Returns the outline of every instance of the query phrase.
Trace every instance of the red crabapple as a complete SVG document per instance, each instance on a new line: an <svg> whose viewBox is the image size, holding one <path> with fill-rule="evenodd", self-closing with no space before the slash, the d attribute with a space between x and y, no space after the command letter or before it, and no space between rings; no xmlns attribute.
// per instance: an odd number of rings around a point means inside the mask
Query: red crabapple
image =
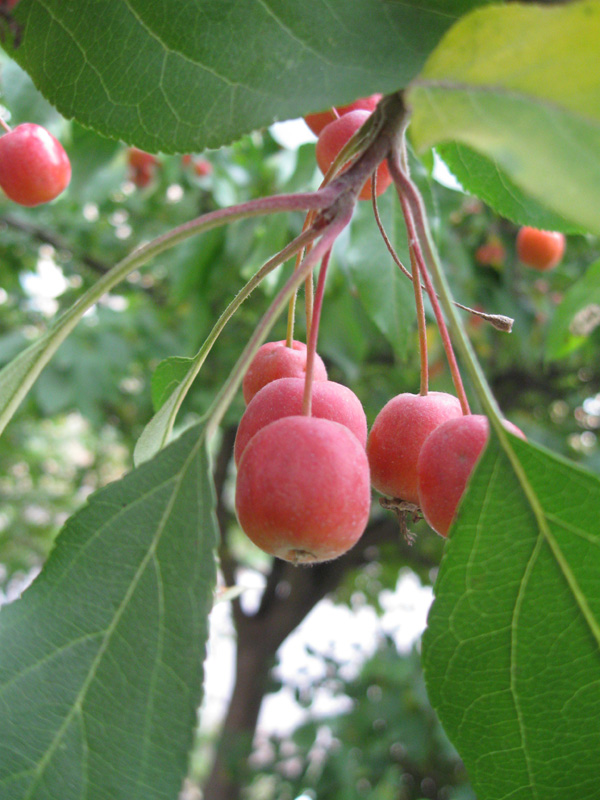
<svg viewBox="0 0 600 800"><path fill-rule="evenodd" d="M373 487L384 495L417 504L419 500L417 488L417 463L420 451L427 437L440 425L448 420L462 416L460 401L455 396L442 392L431 392L426 395L403 393L391 399L378 414L369 434L367 449Z"/></svg>
<svg viewBox="0 0 600 800"><path fill-rule="evenodd" d="M52 200L62 193L68 185L71 177L71 166L68 156L59 141L43 127L32 123L23 123L0 137L0 186L11 200L22 205L32 207Z"/></svg>
<svg viewBox="0 0 600 800"><path fill-rule="evenodd" d="M237 466L248 443L258 431L277 419L289 416L297 416L302 414L304 388L305 382L303 378L280 378L265 385L251 400L240 421L236 437L234 451L235 462ZM367 435L366 417L360 400L348 387L332 381L322 380L313 382L312 391L312 416L331 420L346 426L357 438L364 448L366 443Z"/></svg>
<svg viewBox="0 0 600 800"><path fill-rule="evenodd" d="M456 511L474 467L486 444L489 437L489 423L487 417L480 415L467 415L446 422L433 431L423 445L417 464L419 503L425 519L433 529L441 535L446 536L455 516ZM504 427L510 432L524 439L524 434L512 423L504 421Z"/></svg>
<svg viewBox="0 0 600 800"><path fill-rule="evenodd" d="M151 182L154 176L156 168L159 164L158 159L153 155L137 148L133 147L128 150L127 156L129 168L129 178L135 184L137 188L144 188Z"/></svg>
<svg viewBox="0 0 600 800"><path fill-rule="evenodd" d="M296 564L321 562L336 558L351 548L361 536L368 522L370 507L370 487L368 462L364 449L355 436L344 426L330 420L304 416L290 416L275 421L260 430L247 445L238 468L236 491L236 510L241 527L252 541L267 553Z"/></svg>
<svg viewBox="0 0 600 800"><path fill-rule="evenodd" d="M274 342L267 342L260 347L253 359L244 377L242 385L243 395L247 405L260 389L268 383L282 377L305 377L307 352L305 343L294 340L291 348L286 346L286 340L281 340ZM327 380L327 374L325 366L321 358L315 353L314 372L313 376L315 381Z"/></svg>
<svg viewBox="0 0 600 800"><path fill-rule="evenodd" d="M375 94L364 98L360 98L345 106L336 107L337 117L332 108L326 111L310 114L304 117L306 123L313 133L318 136L325 126L339 117L356 110L365 110L372 113L383 95Z"/></svg>
<svg viewBox="0 0 600 800"><path fill-rule="evenodd" d="M350 139L354 135L370 116L369 111L358 110L350 112L328 124L320 133L316 146L316 160L321 171L325 174L341 150ZM377 169L377 196L381 195L391 185L391 178L386 161L382 162ZM370 200L372 179L368 178L359 195L360 200Z"/></svg>
<svg viewBox="0 0 600 800"><path fill-rule="evenodd" d="M213 166L208 160L204 159L199 159L194 162L193 168L197 176L201 177L205 177L212 174L213 170Z"/></svg>
<svg viewBox="0 0 600 800"><path fill-rule="evenodd" d="M557 266L563 256L565 248L565 238L563 233L540 230L530 227L522 227L517 234L516 249L519 259L525 264L539 271L545 271L550 270Z"/></svg>

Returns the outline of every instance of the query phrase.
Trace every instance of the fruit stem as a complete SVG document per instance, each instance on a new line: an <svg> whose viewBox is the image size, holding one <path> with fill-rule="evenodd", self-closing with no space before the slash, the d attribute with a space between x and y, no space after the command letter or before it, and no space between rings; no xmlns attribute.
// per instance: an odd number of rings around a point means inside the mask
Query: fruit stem
<svg viewBox="0 0 600 800"><path fill-rule="evenodd" d="M306 416L311 416L312 410L312 387L314 376L314 365L316 353L319 326L323 299L326 275L331 253L331 249L324 254L322 261L314 299L312 321L310 332L307 343L307 353L306 370L302 414Z"/></svg>
<svg viewBox="0 0 600 800"><path fill-rule="evenodd" d="M413 256L416 261L427 291L434 313L439 330L454 385L464 415L471 413L469 405L449 334L439 302L426 266L413 217L413 211L405 189L406 184L413 185L409 178L402 169L401 156L394 147L388 161L391 175L395 184L401 204L407 230L412 262ZM419 281L413 279L413 283L419 283Z"/></svg>
<svg viewBox="0 0 600 800"><path fill-rule="evenodd" d="M0 117L0 124L4 129L6 132L10 132L11 130L10 126L8 125L2 117Z"/></svg>
<svg viewBox="0 0 600 800"><path fill-rule="evenodd" d="M440 263L429 227L422 198L417 188L407 176L400 172L397 177L401 192L406 196L414 215L414 223L424 247L428 262L432 271L444 310L448 318L452 333L463 358L465 365L484 410L502 441L506 442L506 433L502 424L502 415L495 399L492 394L469 340L464 330L459 316L454 307L450 289Z"/></svg>
<svg viewBox="0 0 600 800"><path fill-rule="evenodd" d="M294 336L295 313L297 296L297 291L294 292L289 301L286 335L286 346L292 348ZM310 312L312 312L312 279L310 275L306 281L305 287L306 299L306 306L307 328L306 335L308 339L309 333L309 300L310 302ZM315 211L311 211L306 215L302 230L306 231L314 221ZM294 270L298 269L305 253L304 248L297 253Z"/></svg>
<svg viewBox="0 0 600 800"><path fill-rule="evenodd" d="M452 302L454 306L461 309L474 316L478 317L492 325L496 329L502 332L511 333L514 319L505 315L493 314L475 309L462 304L454 300ZM405 277L412 281L413 277L410 271L404 266L394 248L386 232L381 219L376 201L373 206L374 214L378 228L386 246L395 263ZM426 288L422 283L421 290Z"/></svg>
<svg viewBox="0 0 600 800"><path fill-rule="evenodd" d="M331 248L341 232L348 224L352 216L354 205L350 198L344 198L330 219L326 211L321 218L317 217L314 224L318 232L322 234L320 239L306 256L298 269L293 272L275 298L262 318L227 379L204 417L207 421L206 432L208 439L214 434L231 402L254 355L268 334L278 317L285 307L291 295L301 284L314 267Z"/></svg>
<svg viewBox="0 0 600 800"><path fill-rule="evenodd" d="M191 237L232 221L282 211L301 211L331 207L341 194L342 187L327 187L314 193L290 194L253 200L229 208L216 210L183 224L135 250L104 275L55 321L47 331L0 371L0 387L4 378L10 386L0 396L0 434L45 366L85 313L90 308L107 292L127 277L130 273L144 265L154 257ZM15 363L20 359L25 364L18 382L14 381Z"/></svg>
<svg viewBox="0 0 600 800"><path fill-rule="evenodd" d="M148 442L144 435L147 430L152 429L156 414L149 422L137 443L134 458L136 465L151 457L166 444L172 430L177 414L186 395L200 371L215 342L229 321L241 305L266 276L275 268L286 261L313 241L319 234L318 230L310 229L303 232L261 267L235 296L221 314L197 353L192 359L189 370L160 408L164 409L167 403L171 403L168 422L162 430L161 440L157 442L154 437Z"/></svg>

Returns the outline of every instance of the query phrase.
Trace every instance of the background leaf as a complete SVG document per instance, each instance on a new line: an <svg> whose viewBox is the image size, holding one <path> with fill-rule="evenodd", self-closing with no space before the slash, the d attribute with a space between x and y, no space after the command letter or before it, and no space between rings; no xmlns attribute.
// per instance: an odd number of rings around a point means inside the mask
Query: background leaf
<svg viewBox="0 0 600 800"><path fill-rule="evenodd" d="M487 449L462 505L459 520L450 537L435 588L436 598L429 616L423 654L429 695L449 736L461 754L478 797L558 800L568 795L587 800L597 798L597 756L600 746L600 691L600 534L597 523L600 512L600 480L540 449L510 437L517 456L543 510L550 534L543 536L508 458L494 440Z"/></svg>
<svg viewBox="0 0 600 800"><path fill-rule="evenodd" d="M386 0L331 0L310 0L299 5L279 0L265 4L244 0L165 0L157 5L138 0L128 3L110 3L25 0L15 12L24 27L23 43L9 53L27 70L42 93L64 114L103 134L122 139L150 151L184 152L219 146L274 121L352 101L358 96L401 89L419 71L426 57L453 20L482 0L422 0L399 3Z"/></svg>
<svg viewBox="0 0 600 800"><path fill-rule="evenodd" d="M528 225L544 230L561 231L567 233L579 232L578 227L527 195L507 176L498 163L487 158L468 147L454 143L447 143L435 148L466 191L482 199L498 213L518 224Z"/></svg>
<svg viewBox="0 0 600 800"><path fill-rule="evenodd" d="M199 427L190 430L153 461L92 496L89 504L67 524L42 574L20 599L0 613L0 793L5 800L56 798L63 800L126 800L176 797L184 778L201 694L202 668L215 575L216 527L211 486L207 478L207 459Z"/></svg>
<svg viewBox="0 0 600 800"><path fill-rule="evenodd" d="M585 343L591 333L600 326L600 261L590 266L584 276L569 288L555 314L548 332L546 356L551 360L565 357Z"/></svg>
<svg viewBox="0 0 600 800"><path fill-rule="evenodd" d="M498 168L497 184L504 175L543 205L583 229L600 233L598 210L600 203L600 88L596 78L599 70L600 2L593 0L549 8L512 4L477 10L455 25L432 54L407 97L413 110L412 137L420 150L441 142L458 141L487 156Z"/></svg>

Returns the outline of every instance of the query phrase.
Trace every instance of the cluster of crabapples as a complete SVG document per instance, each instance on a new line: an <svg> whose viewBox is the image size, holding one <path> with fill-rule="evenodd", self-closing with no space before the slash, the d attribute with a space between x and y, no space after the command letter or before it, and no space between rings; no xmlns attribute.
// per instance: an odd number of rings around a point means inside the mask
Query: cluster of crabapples
<svg viewBox="0 0 600 800"><path fill-rule="evenodd" d="M470 476L488 438L489 426L486 416L463 414L458 398L444 392L433 392L423 395L404 393L392 398L379 413L367 438L367 422L360 400L349 388L328 379L324 362L316 355L311 415L302 414L307 352L303 343L279 341L262 345L243 380L243 392L247 407L241 419L236 437L234 456L237 467L236 508L240 525L251 540L267 553L294 563L313 563L333 559L350 549L360 538L369 520L371 486L387 497L419 506L431 527L443 536L447 534ZM523 437L519 429L507 421L505 425L510 432Z"/></svg>

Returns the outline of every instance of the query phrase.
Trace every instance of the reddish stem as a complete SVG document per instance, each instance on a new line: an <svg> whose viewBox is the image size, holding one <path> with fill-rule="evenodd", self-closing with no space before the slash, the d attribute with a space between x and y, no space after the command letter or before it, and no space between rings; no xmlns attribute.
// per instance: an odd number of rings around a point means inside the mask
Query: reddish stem
<svg viewBox="0 0 600 800"><path fill-rule="evenodd" d="M377 171L374 172L372 183L372 202L376 223L387 247L395 262L404 273L412 280L415 297L419 342L420 364L420 395L424 396L428 394L428 354L426 330L426 322L421 283L419 277L418 265L411 247L410 254L412 274L408 272L400 261L385 231L378 209L376 191Z"/></svg>
<svg viewBox="0 0 600 800"><path fill-rule="evenodd" d="M11 130L10 126L6 123L4 119L0 117L0 125L4 128L6 132L10 132Z"/></svg>
<svg viewBox="0 0 600 800"><path fill-rule="evenodd" d="M259 323L229 376L206 413L207 425L206 431L207 439L211 438L233 398L242 378L259 346L263 342L278 316L284 309L291 295L301 284L319 261L331 248L337 238L350 221L354 205L347 200L327 222L320 239L306 256L299 268L292 273L272 302L269 308Z"/></svg>
<svg viewBox="0 0 600 800"><path fill-rule="evenodd" d="M402 207L407 230L412 262L413 254L416 261L428 294L438 326L453 382L464 415L471 413L452 344L439 302L426 266L417 234L411 208L403 190L404 177L397 152L395 148L388 160L390 170ZM413 281L414 284L419 283L418 279Z"/></svg>
<svg viewBox="0 0 600 800"><path fill-rule="evenodd" d="M319 325L323 299L326 275L331 253L331 248L323 256L312 309L312 321L307 349L306 373L303 400L303 415L310 416L312 412L312 388L314 373L314 365L318 335Z"/></svg>

